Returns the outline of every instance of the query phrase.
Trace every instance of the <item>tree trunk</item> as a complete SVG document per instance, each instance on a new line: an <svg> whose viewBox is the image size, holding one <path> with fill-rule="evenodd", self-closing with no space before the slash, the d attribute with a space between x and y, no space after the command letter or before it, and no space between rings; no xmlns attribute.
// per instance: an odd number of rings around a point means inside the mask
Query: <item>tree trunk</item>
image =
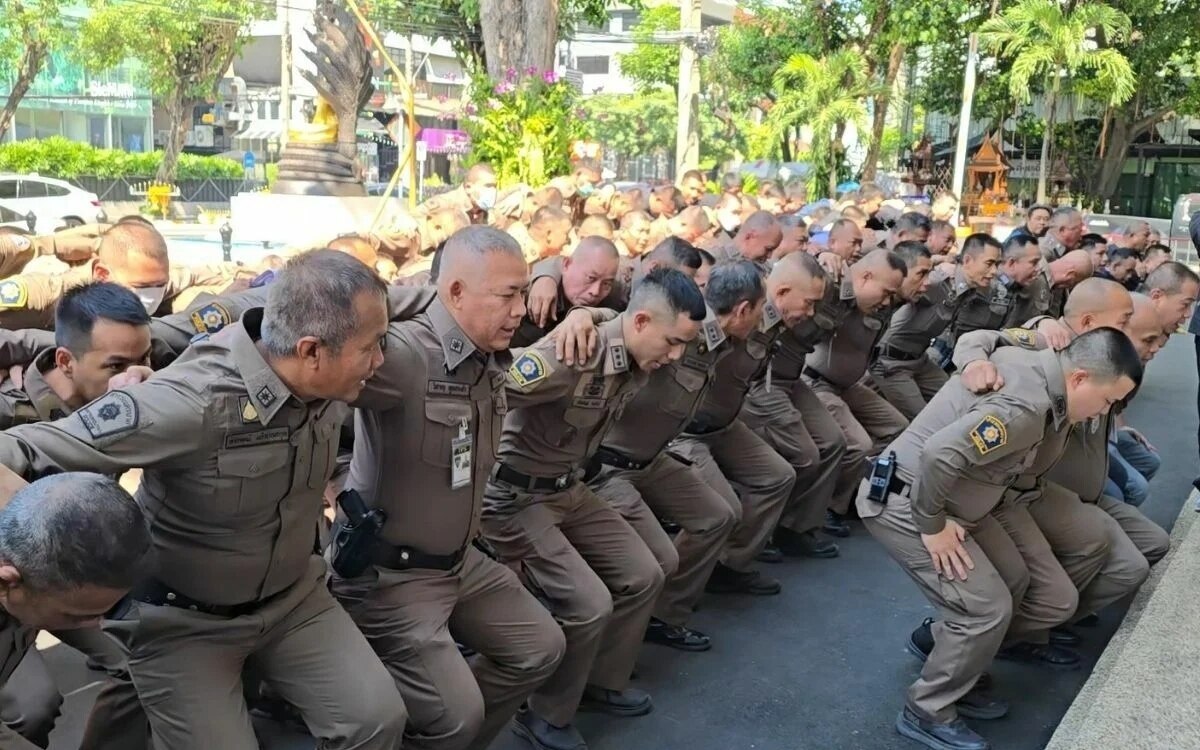
<svg viewBox="0 0 1200 750"><path fill-rule="evenodd" d="M891 48L883 82L884 87L874 98L874 109L870 141L862 173L862 181L873 181L876 175L891 96L905 54L905 45L901 43L894 43Z"/></svg>
<svg viewBox="0 0 1200 750"><path fill-rule="evenodd" d="M5 135L15 114L17 108L43 66L48 55L48 47L44 42L36 40L28 41L16 68L16 79L3 109L0 113L0 139Z"/></svg>
<svg viewBox="0 0 1200 750"><path fill-rule="evenodd" d="M185 143L186 134L191 124L191 112L194 101L185 95L184 90L180 86L164 100L163 107L170 125L167 131L167 140L164 144L163 157L155 177L156 181L169 183L174 181L180 154Z"/></svg>
<svg viewBox="0 0 1200 750"><path fill-rule="evenodd" d="M1054 130L1059 82L1056 76L1048 93L1049 103L1049 112L1044 131L1037 187L1037 202L1044 204L1047 200L1047 179L1049 167L1049 161Z"/></svg>
<svg viewBox="0 0 1200 750"><path fill-rule="evenodd" d="M781 151L781 157L783 162L787 163L792 161L792 154L790 138L790 128L789 133L785 133L780 139Z"/></svg>
<svg viewBox="0 0 1200 750"><path fill-rule="evenodd" d="M558 26L559 0L480 0L480 17L488 75L495 79L503 78L510 69L519 73L527 68L535 68L539 71L553 70Z"/></svg>
<svg viewBox="0 0 1200 750"><path fill-rule="evenodd" d="M1176 116L1174 111L1169 109L1153 113L1135 121L1130 120L1128 110L1118 109L1113 111L1109 128L1109 138L1104 157L1100 161L1096 183L1096 194L1100 200L1111 200L1115 195L1128 155L1128 149L1136 139L1159 123Z"/></svg>
<svg viewBox="0 0 1200 750"><path fill-rule="evenodd" d="M830 144L829 171L829 199L837 199L838 169L841 161L842 143L842 139L845 133L845 122L838 122L835 128L832 144Z"/></svg>

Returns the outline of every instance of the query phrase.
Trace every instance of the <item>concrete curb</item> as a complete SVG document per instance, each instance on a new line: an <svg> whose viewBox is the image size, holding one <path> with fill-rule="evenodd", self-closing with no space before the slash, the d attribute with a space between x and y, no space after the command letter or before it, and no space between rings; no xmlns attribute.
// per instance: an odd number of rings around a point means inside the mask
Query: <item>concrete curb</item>
<svg viewBox="0 0 1200 750"><path fill-rule="evenodd" d="M1045 750L1095 750L1106 747L1124 750L1189 750L1200 748L1200 715L1194 707L1200 689L1200 638L1196 631L1200 626L1200 531L1193 533L1198 514L1195 509L1197 494L1194 490L1182 507L1172 532L1172 551L1152 570L1150 578L1135 596L1127 614L1049 742Z"/></svg>

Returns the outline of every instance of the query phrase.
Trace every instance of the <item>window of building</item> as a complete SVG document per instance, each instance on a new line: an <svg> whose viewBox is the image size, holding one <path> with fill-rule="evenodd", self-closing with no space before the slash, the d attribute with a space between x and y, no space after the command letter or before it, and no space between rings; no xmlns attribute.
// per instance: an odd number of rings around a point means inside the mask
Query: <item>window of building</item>
<svg viewBox="0 0 1200 750"><path fill-rule="evenodd" d="M641 21L641 12L634 10L625 10L612 13L615 24L614 32L629 32Z"/></svg>
<svg viewBox="0 0 1200 750"><path fill-rule="evenodd" d="M610 57L604 56L585 56L576 58L576 67L581 73L589 75L605 75L609 73L610 65Z"/></svg>

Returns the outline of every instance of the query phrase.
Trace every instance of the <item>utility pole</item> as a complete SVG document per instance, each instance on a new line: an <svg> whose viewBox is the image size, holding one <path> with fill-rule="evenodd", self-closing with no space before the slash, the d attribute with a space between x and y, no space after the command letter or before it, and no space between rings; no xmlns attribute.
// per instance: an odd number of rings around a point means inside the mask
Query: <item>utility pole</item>
<svg viewBox="0 0 1200 750"><path fill-rule="evenodd" d="M408 111L408 136L411 142L410 158L408 162L409 204L410 208L415 207L420 200L417 194L418 186L418 165L416 154L417 127L415 113L413 57L413 44L414 36L410 33L405 55L406 92L406 107Z"/></svg>
<svg viewBox="0 0 1200 750"><path fill-rule="evenodd" d="M282 30L280 39L281 51L280 86L280 110L281 130L280 141L281 147L287 144L291 115L292 57L292 40L290 28L290 8L281 3L278 7L282 13Z"/></svg>
<svg viewBox="0 0 1200 750"><path fill-rule="evenodd" d="M976 68L978 61L978 36L972 32L968 40L969 47L965 70L962 101L960 113L954 162L952 190L959 200L962 200L965 180L966 158L968 146L974 92L976 81Z"/></svg>
<svg viewBox="0 0 1200 750"><path fill-rule="evenodd" d="M678 86L678 115L675 172L676 181L688 168L695 168L699 161L699 101L700 85L699 62L697 51L702 23L702 11L701 0L683 0L680 7L681 29L685 36L680 48L680 64Z"/></svg>

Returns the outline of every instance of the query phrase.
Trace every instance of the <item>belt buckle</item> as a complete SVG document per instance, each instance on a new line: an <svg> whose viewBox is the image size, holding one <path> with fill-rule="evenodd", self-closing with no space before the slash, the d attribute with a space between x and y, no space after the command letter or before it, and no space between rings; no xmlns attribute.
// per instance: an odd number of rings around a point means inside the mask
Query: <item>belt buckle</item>
<svg viewBox="0 0 1200 750"><path fill-rule="evenodd" d="M566 474L560 476L554 480L554 485L556 489L561 490L565 489L568 485L571 478L571 474Z"/></svg>

